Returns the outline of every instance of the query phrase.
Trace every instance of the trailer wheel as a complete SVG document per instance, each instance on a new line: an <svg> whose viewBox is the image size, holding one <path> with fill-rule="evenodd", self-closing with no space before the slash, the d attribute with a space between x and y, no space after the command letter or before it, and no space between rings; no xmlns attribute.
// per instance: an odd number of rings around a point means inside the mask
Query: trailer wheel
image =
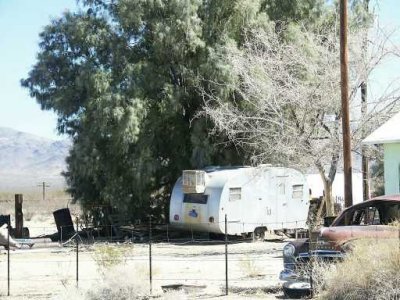
<svg viewBox="0 0 400 300"><path fill-rule="evenodd" d="M255 228L255 229L253 233L253 241L264 241L265 235L265 231L268 230L264 227L259 227Z"/></svg>
<svg viewBox="0 0 400 300"><path fill-rule="evenodd" d="M225 236L222 234L221 234L210 232L209 235L209 239L212 240L224 240Z"/></svg>

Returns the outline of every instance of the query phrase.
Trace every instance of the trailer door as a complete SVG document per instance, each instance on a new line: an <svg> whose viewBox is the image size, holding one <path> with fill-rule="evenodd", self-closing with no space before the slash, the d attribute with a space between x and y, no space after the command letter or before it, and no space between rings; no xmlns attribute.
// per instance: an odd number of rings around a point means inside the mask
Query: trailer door
<svg viewBox="0 0 400 300"><path fill-rule="evenodd" d="M287 176L277 176L276 179L276 190L275 188L276 196L276 224L276 229L285 228L285 226L284 222L286 221L287 205L287 192L288 194L286 183L287 185Z"/></svg>

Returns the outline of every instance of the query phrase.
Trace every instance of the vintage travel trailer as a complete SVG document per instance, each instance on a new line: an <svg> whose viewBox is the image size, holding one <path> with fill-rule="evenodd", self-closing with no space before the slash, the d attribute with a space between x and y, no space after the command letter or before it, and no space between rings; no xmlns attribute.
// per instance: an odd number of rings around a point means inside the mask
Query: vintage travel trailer
<svg viewBox="0 0 400 300"><path fill-rule="evenodd" d="M221 234L225 232L225 214L228 221L227 231L228 235L242 235L254 233L255 237L263 237L266 231L291 231L298 228L305 228L309 205L309 193L306 177L300 172L296 170L282 167L275 167L268 165L264 165L257 167L210 167L203 170L185 170L174 186L171 196L169 221L173 227L187 230L200 231Z"/></svg>

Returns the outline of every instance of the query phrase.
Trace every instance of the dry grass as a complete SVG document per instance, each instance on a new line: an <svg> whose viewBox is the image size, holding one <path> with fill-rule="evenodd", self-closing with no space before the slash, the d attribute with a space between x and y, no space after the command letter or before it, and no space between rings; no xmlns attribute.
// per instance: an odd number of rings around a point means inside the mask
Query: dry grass
<svg viewBox="0 0 400 300"><path fill-rule="evenodd" d="M49 190L46 195L46 199L44 201L40 191L35 191L25 192L23 195L23 208L24 220L27 221L35 220L40 221L52 216L53 211L57 210L57 209L69 207L72 215L79 215L81 211L78 205L71 204L71 196L62 190ZM0 210L2 215L6 215L10 214L13 219L15 212L15 193L9 192L0 192Z"/></svg>
<svg viewBox="0 0 400 300"><path fill-rule="evenodd" d="M240 269L244 272L242 273L246 274L248 277L253 278L264 275L263 274L262 269L257 261L257 260L252 259L250 256L246 256L246 257L240 260L239 265Z"/></svg>
<svg viewBox="0 0 400 300"><path fill-rule="evenodd" d="M153 298L170 300L174 299L188 299L187 293L183 290L172 290L165 293L159 288L155 287L151 295L148 277L148 270L139 264L134 264L134 266L127 267L127 263L128 255L132 254L133 249L131 245L112 245L104 244L95 246L92 256L96 262L100 271L99 276L99 280L94 281L90 288L77 288L69 282L63 283L65 288L65 292L56 296L54 299L61 300L67 300L71 299L78 300L141 300Z"/></svg>
<svg viewBox="0 0 400 300"><path fill-rule="evenodd" d="M101 273L106 274L110 269L119 265L126 262L130 254L132 254L133 249L133 245L118 245L118 246L110 244L99 244L94 246L94 251L92 256L96 263L98 267L98 269Z"/></svg>
<svg viewBox="0 0 400 300"><path fill-rule="evenodd" d="M391 299L396 300L400 299L400 240L396 239L392 240L377 240L361 240L354 243L354 247L343 262L336 265L335 268L325 273L324 284L324 290L320 295L321 299L331 300L350 299L359 300L369 299L386 300Z"/></svg>
<svg viewBox="0 0 400 300"><path fill-rule="evenodd" d="M396 227L400 230L400 220L396 220L391 223L388 225ZM399 237L400 239L400 234Z"/></svg>
<svg viewBox="0 0 400 300"><path fill-rule="evenodd" d="M101 280L95 282L90 289L85 290L70 287L66 292L61 295L57 295L56 299L65 300L69 299L82 300L122 300L145 299L150 299L149 290L149 284L144 275L138 272L133 272L122 265L120 266L114 266L108 270L107 274L103 274Z"/></svg>

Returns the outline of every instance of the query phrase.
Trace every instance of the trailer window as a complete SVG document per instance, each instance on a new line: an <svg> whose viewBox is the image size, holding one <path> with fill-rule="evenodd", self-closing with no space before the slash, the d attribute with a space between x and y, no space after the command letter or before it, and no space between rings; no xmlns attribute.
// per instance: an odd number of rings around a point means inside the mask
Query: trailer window
<svg viewBox="0 0 400 300"><path fill-rule="evenodd" d="M183 202L186 203L207 204L208 199L208 195L202 194L184 194L184 197Z"/></svg>
<svg viewBox="0 0 400 300"><path fill-rule="evenodd" d="M241 200L241 188L230 188L229 191L229 201L234 201Z"/></svg>
<svg viewBox="0 0 400 300"><path fill-rule="evenodd" d="M303 196L303 185L293 185L292 188L292 198L295 199L301 199Z"/></svg>

